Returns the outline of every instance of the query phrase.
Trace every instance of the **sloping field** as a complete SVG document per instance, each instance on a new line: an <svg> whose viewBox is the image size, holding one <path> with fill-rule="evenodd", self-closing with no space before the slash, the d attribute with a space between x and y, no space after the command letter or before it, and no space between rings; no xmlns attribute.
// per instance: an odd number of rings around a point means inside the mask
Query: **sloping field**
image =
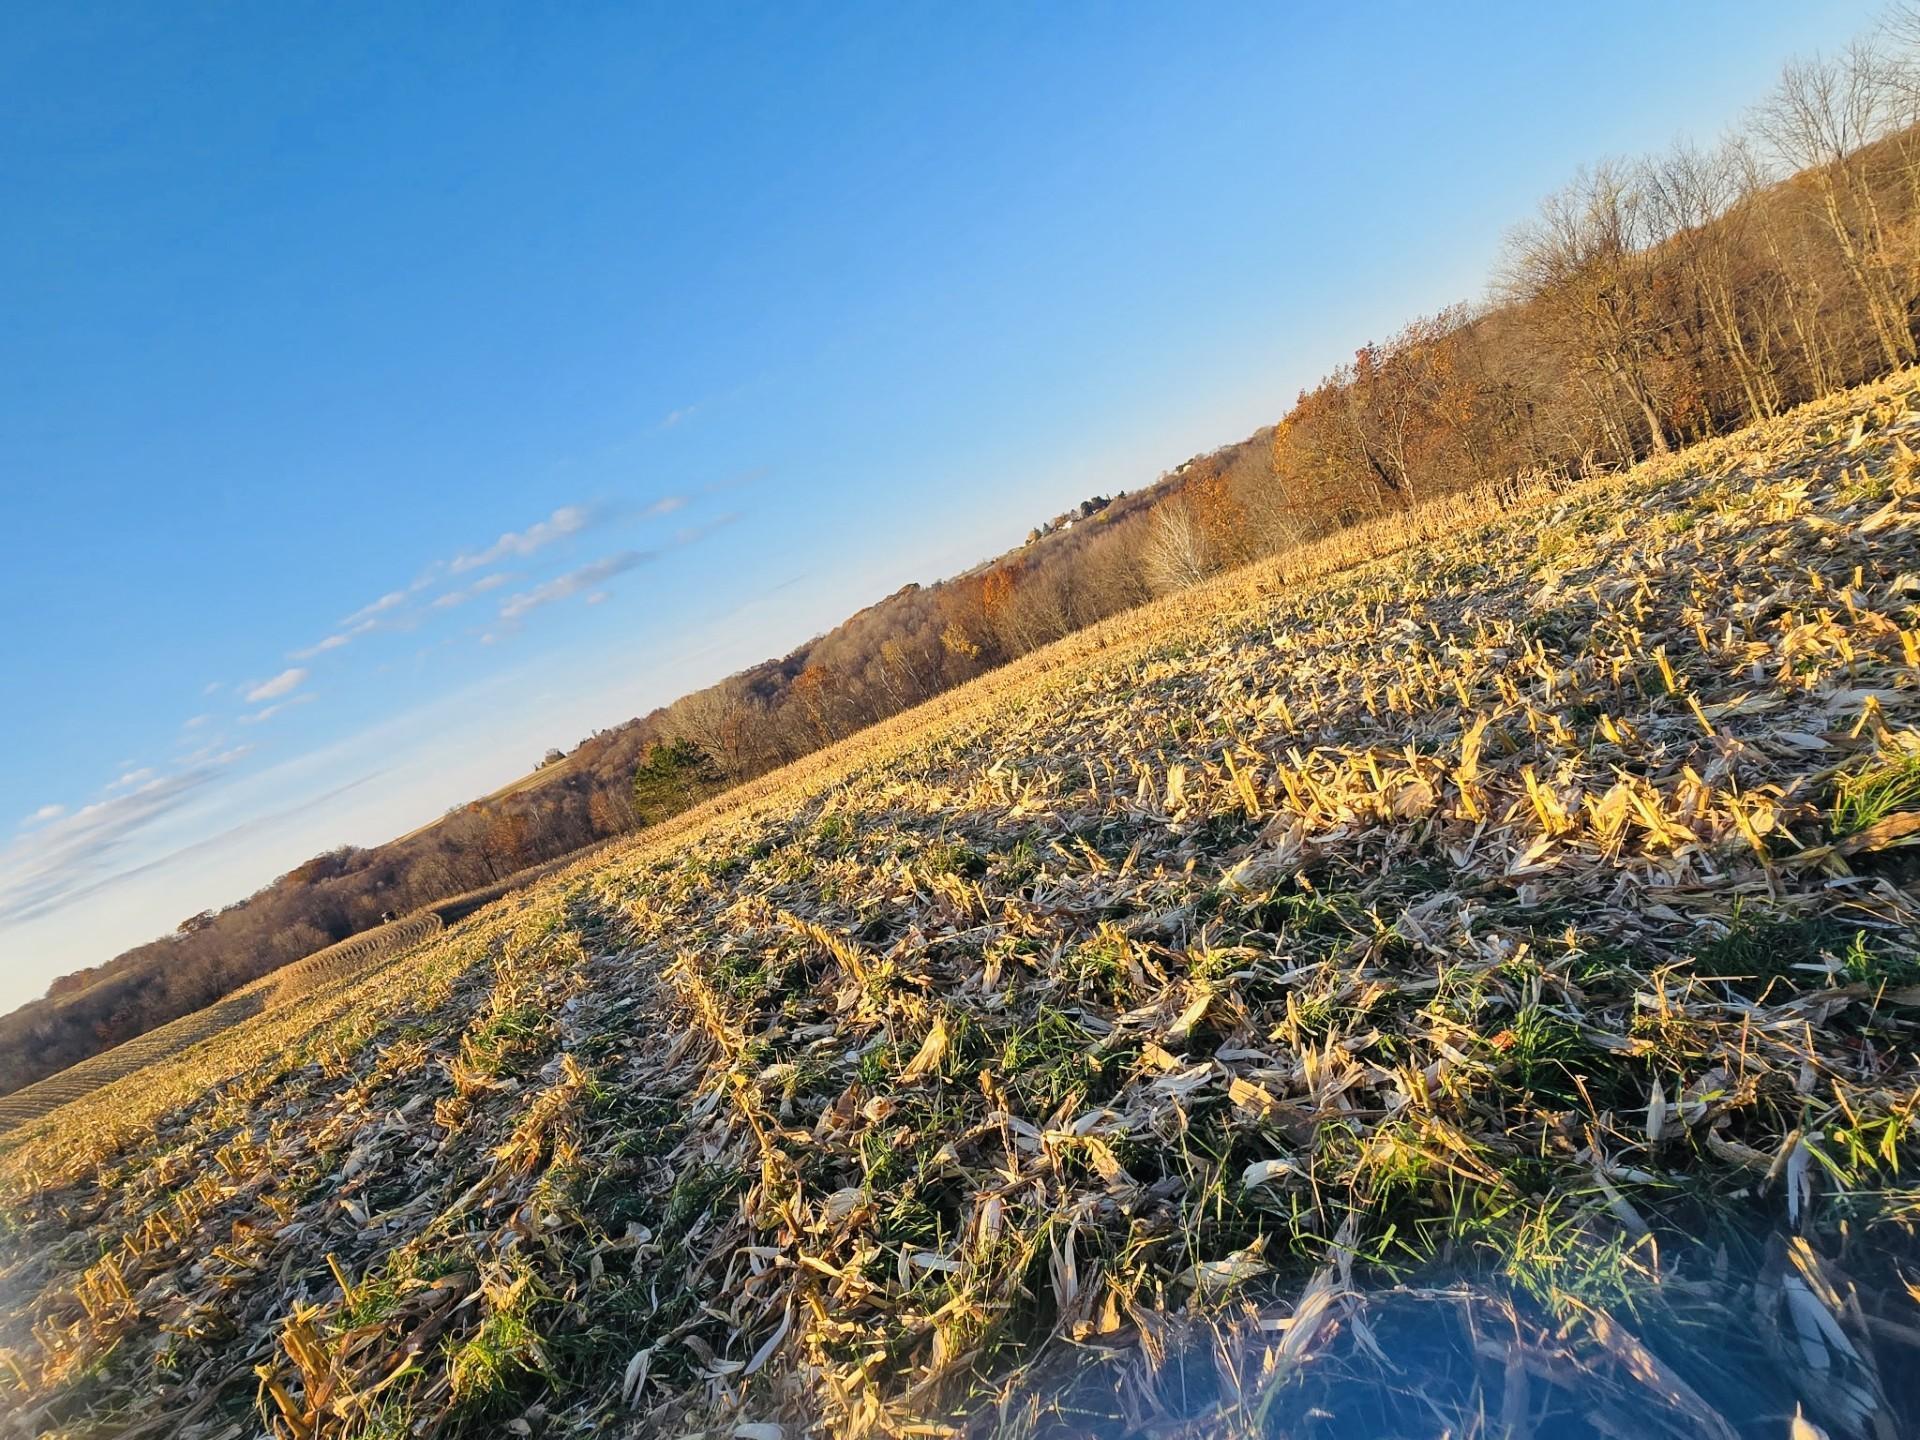
<svg viewBox="0 0 1920 1440"><path fill-rule="evenodd" d="M0 1133L44 1116L107 1085L133 1075L157 1063L177 1057L191 1047L213 1037L266 1008L266 988L257 984L247 986L218 1002L166 1024L56 1074L0 1098Z"/></svg>
<svg viewBox="0 0 1920 1440"><path fill-rule="evenodd" d="M320 988L331 982L351 977L374 961L418 945L445 927L440 915L430 910L358 934L274 972L267 1003L277 1005Z"/></svg>
<svg viewBox="0 0 1920 1440"><path fill-rule="evenodd" d="M136 1075L157 1064L174 1060L191 1048L274 1005L360 972L375 961L388 958L426 939L443 927L439 914L429 911L365 931L250 983L222 1000L0 1098L0 1133L45 1116L104 1087Z"/></svg>
<svg viewBox="0 0 1920 1440"><path fill-rule="evenodd" d="M578 768L579 756L575 754L539 768L515 779L470 803L478 805L487 805L559 779ZM445 819L443 815L396 838L391 844L402 844L436 828Z"/></svg>
<svg viewBox="0 0 1920 1440"><path fill-rule="evenodd" d="M268 1008L350 978L417 945L452 923L520 888L575 864L580 861L566 858L526 868L494 884L443 899L422 911L359 933L253 981L219 1001L0 1098L0 1134L46 1116L109 1085L145 1071L160 1061L174 1061L187 1050ZM117 1096L113 1113L121 1120L126 1104L145 1111L150 1103L129 1093ZM170 1097L174 1092L165 1086L159 1093Z"/></svg>
<svg viewBox="0 0 1920 1440"><path fill-rule="evenodd" d="M1902 1436L1920 1427L1914 1118L1920 1103L1914 842L1920 831L1920 377L1914 374L1608 481L1463 501L1273 562L1086 633L924 710L501 902L394 963L296 999L0 1142L0 1386L7 1434L717 1436Z"/></svg>

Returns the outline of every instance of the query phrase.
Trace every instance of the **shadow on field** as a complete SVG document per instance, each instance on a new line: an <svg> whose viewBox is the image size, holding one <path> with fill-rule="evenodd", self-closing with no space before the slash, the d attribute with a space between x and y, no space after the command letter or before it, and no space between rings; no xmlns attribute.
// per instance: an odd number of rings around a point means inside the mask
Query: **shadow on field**
<svg viewBox="0 0 1920 1440"><path fill-rule="evenodd" d="M978 1415L966 1433L977 1440L1256 1440L1440 1440L1626 1440L1740 1440L1740 1436L1882 1440L1911 1434L1920 1409L1920 1377L1911 1361L1920 1336L1890 1317L1902 1295L1885 1305L1796 1236L1750 1236L1754 1247L1697 1247L1644 1289L1603 1302L1560 1291L1543 1300L1510 1283L1456 1275L1379 1289L1356 1288L1332 1267L1317 1274L1292 1304L1240 1300L1195 1318L1135 1317L1109 1335L1094 1335L1023 1377L991 1414Z"/></svg>

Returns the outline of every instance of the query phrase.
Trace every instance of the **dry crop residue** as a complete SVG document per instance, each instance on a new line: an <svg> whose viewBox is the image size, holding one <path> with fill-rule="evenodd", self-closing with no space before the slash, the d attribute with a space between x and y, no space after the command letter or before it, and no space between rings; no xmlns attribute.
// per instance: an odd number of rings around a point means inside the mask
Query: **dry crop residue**
<svg viewBox="0 0 1920 1440"><path fill-rule="evenodd" d="M438 914L426 912L368 930L321 950L245 986L225 998L0 1098L0 1133L28 1124L107 1087L179 1058L187 1050L211 1040L264 1009L353 976L416 945L443 928Z"/></svg>
<svg viewBox="0 0 1920 1440"><path fill-rule="evenodd" d="M1910 374L1399 555L1280 588L1291 558L1069 643L708 818L575 869L452 928L405 965L248 1021L137 1122L41 1126L5 1152L0 1383L16 1433L362 1436L418 1434L901 1435L1785 1435L1796 1416L1836 1437L1909 1434L1915 1424L1915 1020L1920 1014L1912 842L1920 836L1920 383Z"/></svg>

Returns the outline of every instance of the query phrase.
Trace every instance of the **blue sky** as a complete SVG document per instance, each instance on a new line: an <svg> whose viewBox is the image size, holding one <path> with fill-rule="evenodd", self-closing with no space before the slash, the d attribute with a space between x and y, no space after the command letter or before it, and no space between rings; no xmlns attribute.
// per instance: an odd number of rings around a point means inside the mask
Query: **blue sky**
<svg viewBox="0 0 1920 1440"><path fill-rule="evenodd" d="M323 847L384 840L522 772L541 754L798 642L901 583L958 571L1084 494L1138 486L1174 462L1275 420L1301 385L1413 315L1480 294L1503 233L1580 162L1714 135L1764 91L1782 59L1864 28L1868 5L1745 3L1450 7L822 6L9 6L0 18L0 519L0 1006L256 887Z"/></svg>

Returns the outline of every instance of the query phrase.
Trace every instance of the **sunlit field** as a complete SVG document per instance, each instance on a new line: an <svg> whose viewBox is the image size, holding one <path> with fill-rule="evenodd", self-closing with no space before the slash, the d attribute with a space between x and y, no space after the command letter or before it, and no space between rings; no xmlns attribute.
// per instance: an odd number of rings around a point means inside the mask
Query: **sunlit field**
<svg viewBox="0 0 1920 1440"><path fill-rule="evenodd" d="M338 1437L419 1435L1004 1436L1786 1436L1796 1420L1837 1437L1906 1435L1920 1425L1916 1116L1920 780L1920 374L1911 371L1615 476L1470 492L1261 562L1089 629L434 932L271 978L261 1006L0 1136L0 1434Z"/></svg>

